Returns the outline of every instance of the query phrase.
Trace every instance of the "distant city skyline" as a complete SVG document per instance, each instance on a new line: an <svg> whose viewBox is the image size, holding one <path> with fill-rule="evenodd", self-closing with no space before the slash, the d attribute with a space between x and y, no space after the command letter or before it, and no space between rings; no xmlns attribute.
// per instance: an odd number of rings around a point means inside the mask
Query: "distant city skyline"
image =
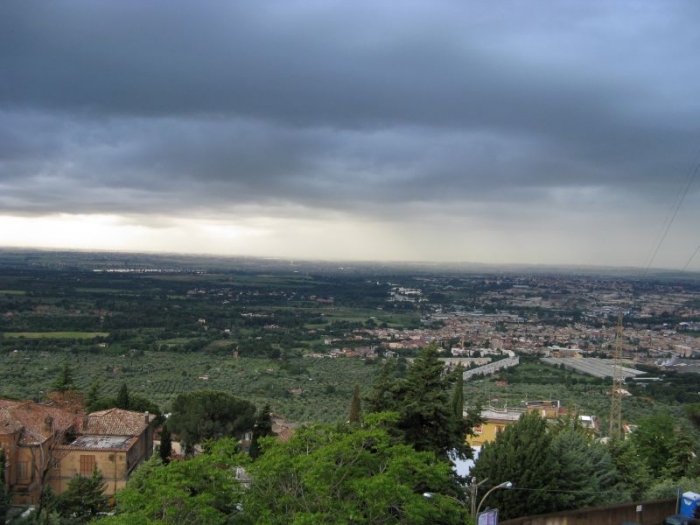
<svg viewBox="0 0 700 525"><path fill-rule="evenodd" d="M161 252L355 261L413 261L646 267L700 270L700 195L700 31L700 4L692 0L563 2L351 2L288 1L219 3L170 1L40 2L8 0L0 8L0 246L12 247Z"/></svg>

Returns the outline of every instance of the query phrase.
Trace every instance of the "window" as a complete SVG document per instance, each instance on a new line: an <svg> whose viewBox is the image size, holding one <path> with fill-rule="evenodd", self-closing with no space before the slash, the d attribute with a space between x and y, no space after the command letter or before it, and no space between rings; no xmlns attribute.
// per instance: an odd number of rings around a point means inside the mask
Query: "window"
<svg viewBox="0 0 700 525"><path fill-rule="evenodd" d="M83 476L91 476L95 468L95 455L80 455L80 474Z"/></svg>
<svg viewBox="0 0 700 525"><path fill-rule="evenodd" d="M29 479L29 475L28 462L18 462L17 475L18 480L27 480Z"/></svg>

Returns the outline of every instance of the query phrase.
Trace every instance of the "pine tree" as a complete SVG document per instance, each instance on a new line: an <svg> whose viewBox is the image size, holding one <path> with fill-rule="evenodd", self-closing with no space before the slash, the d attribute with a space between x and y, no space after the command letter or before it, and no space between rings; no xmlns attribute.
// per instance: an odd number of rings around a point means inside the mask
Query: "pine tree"
<svg viewBox="0 0 700 525"><path fill-rule="evenodd" d="M172 453L172 439L170 431L169 431L166 423L162 427L160 435L160 440L159 455L163 464L168 464L170 461L170 457Z"/></svg>
<svg viewBox="0 0 700 525"><path fill-rule="evenodd" d="M498 434L495 441L484 445L478 458L470 474L478 480L488 479L488 485L484 485L481 490L509 481L522 490L496 490L489 495L488 506L499 509L499 517L505 520L519 517L554 512L557 508L557 491L561 482L553 476L557 469L557 463L551 452L551 436L547 435L547 421L534 412L522 415L516 424L507 426L504 431Z"/></svg>
<svg viewBox="0 0 700 525"><path fill-rule="evenodd" d="M556 479L561 487L566 487L567 491L557 494L557 510L561 511L587 507L601 506L619 501L620 495L616 488L618 478L616 469L607 447L590 439L586 431L572 420L567 428L560 431L552 440L551 455L556 459L556 470L550 474Z"/></svg>
<svg viewBox="0 0 700 525"><path fill-rule="evenodd" d="M116 407L121 409L128 410L130 406L130 401L128 389L126 384L122 383L116 399Z"/></svg>
<svg viewBox="0 0 700 525"><path fill-rule="evenodd" d="M618 485L620 492L628 492L631 500L636 501L642 499L644 494L651 484L651 478L648 466L642 457L638 453L635 443L631 440L624 440L614 439L609 442L608 446L610 454L616 469Z"/></svg>
<svg viewBox="0 0 700 525"><path fill-rule="evenodd" d="M351 402L350 406L349 423L359 425L361 422L362 415L361 412L361 405L360 390L358 385L355 385Z"/></svg>
<svg viewBox="0 0 700 525"><path fill-rule="evenodd" d="M695 456L693 443L688 433L678 430L675 432L671 450L671 454L665 470L666 477L674 480L678 480L689 475Z"/></svg>

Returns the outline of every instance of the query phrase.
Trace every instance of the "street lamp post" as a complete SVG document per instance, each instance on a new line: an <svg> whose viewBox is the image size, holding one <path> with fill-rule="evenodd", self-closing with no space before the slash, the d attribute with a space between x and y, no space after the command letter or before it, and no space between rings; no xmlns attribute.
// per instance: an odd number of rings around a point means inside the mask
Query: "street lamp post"
<svg viewBox="0 0 700 525"><path fill-rule="evenodd" d="M476 515L476 502L477 498L478 488L480 486L488 480L488 478L486 478L481 481L477 483L475 478L473 476L469 485L470 495L470 508L471 514L474 518Z"/></svg>
<svg viewBox="0 0 700 525"><path fill-rule="evenodd" d="M476 512L472 514L475 519L478 515L482 505L488 496L494 491L498 489L511 489L513 486L513 482L507 481L495 486L488 490L479 503L477 507Z"/></svg>
<svg viewBox="0 0 700 525"><path fill-rule="evenodd" d="M486 492L477 506L476 503L478 488L479 486L488 481L488 477L477 483L476 478L472 478L470 485L469 483L470 497L470 513L473 518L477 519L478 514L486 498L494 491L498 489L510 489L514 486L512 482L507 481L493 487ZM451 496L445 495L441 495L453 500L466 508L466 504L460 500ZM433 498L436 494L427 492L422 495L426 498Z"/></svg>

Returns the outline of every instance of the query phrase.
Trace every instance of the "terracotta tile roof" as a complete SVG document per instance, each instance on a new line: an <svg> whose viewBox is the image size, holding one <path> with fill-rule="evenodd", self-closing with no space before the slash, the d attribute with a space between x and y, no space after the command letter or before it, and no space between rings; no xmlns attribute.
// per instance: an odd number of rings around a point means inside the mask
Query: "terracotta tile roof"
<svg viewBox="0 0 700 525"><path fill-rule="evenodd" d="M129 411L116 408L91 413L85 417L81 429L81 433L89 435L135 436L140 435L155 418L155 416L145 413Z"/></svg>
<svg viewBox="0 0 700 525"><path fill-rule="evenodd" d="M0 433L9 434L20 431L20 442L24 444L32 444L43 443L56 432L64 432L77 424L75 415L59 409L36 403L32 401L17 402L6 400L0 400Z"/></svg>

